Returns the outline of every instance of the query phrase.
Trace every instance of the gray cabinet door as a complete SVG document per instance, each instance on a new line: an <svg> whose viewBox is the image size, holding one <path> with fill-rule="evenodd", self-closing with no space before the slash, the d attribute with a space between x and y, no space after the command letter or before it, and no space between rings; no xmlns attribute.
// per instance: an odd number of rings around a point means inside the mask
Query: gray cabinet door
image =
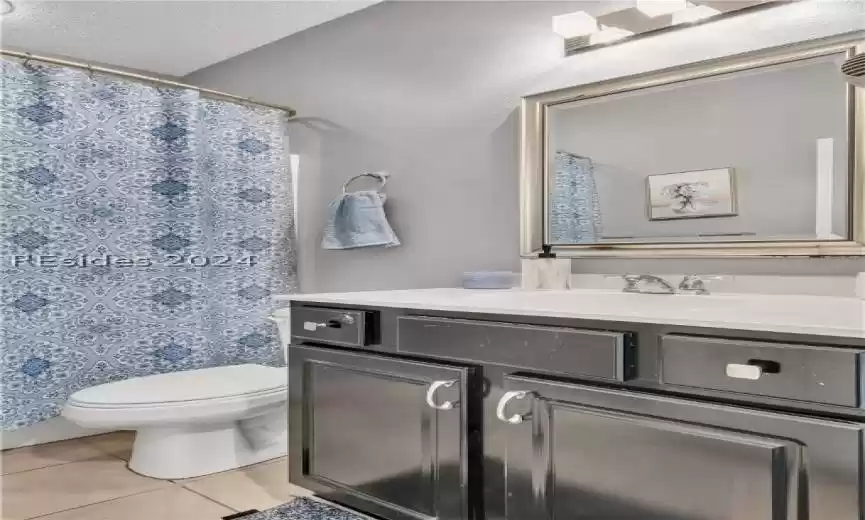
<svg viewBox="0 0 865 520"><path fill-rule="evenodd" d="M512 423L501 423L508 431L507 470L507 520L825 520L862 520L860 507L862 452L862 425L850 422L817 419L631 392L551 382L510 375L505 379L510 399L499 406L501 416Z"/></svg>
<svg viewBox="0 0 865 520"><path fill-rule="evenodd" d="M289 352L290 364L290 481L324 497L389 520L425 519L460 520L469 518L468 490L471 473L468 454L470 369L394 359L368 354L292 345Z"/></svg>

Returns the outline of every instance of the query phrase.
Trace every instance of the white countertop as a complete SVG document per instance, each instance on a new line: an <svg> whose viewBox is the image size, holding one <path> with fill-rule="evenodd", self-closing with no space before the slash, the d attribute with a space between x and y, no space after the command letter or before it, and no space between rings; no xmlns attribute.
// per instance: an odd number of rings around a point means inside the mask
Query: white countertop
<svg viewBox="0 0 865 520"><path fill-rule="evenodd" d="M738 294L686 295L648 295L599 290L537 291L515 289L507 290L471 290L459 288L428 289L308 294L278 296L277 300L409 309L603 320L805 334L865 338L865 299L821 296ZM289 309L279 309L273 315L288 315Z"/></svg>

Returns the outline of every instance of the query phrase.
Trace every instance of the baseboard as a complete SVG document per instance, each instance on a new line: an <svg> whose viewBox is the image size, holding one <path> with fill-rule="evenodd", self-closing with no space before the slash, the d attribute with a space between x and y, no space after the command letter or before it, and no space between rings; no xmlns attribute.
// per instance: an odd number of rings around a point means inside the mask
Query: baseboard
<svg viewBox="0 0 865 520"><path fill-rule="evenodd" d="M57 417L31 426L10 431L0 432L0 449L8 449L41 444L70 439L91 436L110 432L110 430L84 428L61 417Z"/></svg>

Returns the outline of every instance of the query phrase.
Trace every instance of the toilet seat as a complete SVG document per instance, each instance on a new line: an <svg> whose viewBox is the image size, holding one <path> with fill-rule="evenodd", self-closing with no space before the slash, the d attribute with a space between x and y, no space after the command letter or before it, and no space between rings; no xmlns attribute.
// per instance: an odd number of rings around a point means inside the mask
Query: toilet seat
<svg viewBox="0 0 865 520"><path fill-rule="evenodd" d="M251 364L224 366L138 377L88 388L75 393L70 401L83 406L123 406L177 403L252 395L286 389L287 377L285 369Z"/></svg>
<svg viewBox="0 0 865 520"><path fill-rule="evenodd" d="M287 369L250 364L209 368L140 377L101 385L76 392L69 399L63 413L68 419L96 427L142 426L152 424L207 422L230 420L241 415L247 417L254 416L259 409L263 413L273 405L287 399Z"/></svg>

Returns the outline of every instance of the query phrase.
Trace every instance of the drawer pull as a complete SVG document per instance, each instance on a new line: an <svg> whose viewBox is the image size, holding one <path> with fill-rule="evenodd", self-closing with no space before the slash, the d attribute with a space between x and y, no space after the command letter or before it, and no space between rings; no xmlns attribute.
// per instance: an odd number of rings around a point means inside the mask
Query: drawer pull
<svg viewBox="0 0 865 520"><path fill-rule="evenodd" d="M726 365L726 375L730 378L752 380L759 380L763 372L761 367L755 365L741 364L735 364L731 363Z"/></svg>
<svg viewBox="0 0 865 520"><path fill-rule="evenodd" d="M310 321L306 321L303 325L304 330L311 331L315 331L319 328L323 328L328 326L328 324L326 323L318 323Z"/></svg>
<svg viewBox="0 0 865 520"><path fill-rule="evenodd" d="M515 414L509 417L505 416L505 409L509 402L514 399L523 399L530 395L530 392L524 391L507 391L499 401L496 410L496 417L503 422L510 424L520 424L525 420L530 418L530 414Z"/></svg>
<svg viewBox="0 0 865 520"><path fill-rule="evenodd" d="M436 404L434 397L438 389L442 387L448 388L454 385L458 381L454 380L446 380L442 381L434 381L429 387L426 396L426 402L429 407L438 410L446 411L454 408L459 401L445 401L440 404Z"/></svg>
<svg viewBox="0 0 865 520"><path fill-rule="evenodd" d="M756 359L749 359L747 364L760 367L763 373L767 373L776 374L780 372L781 364L775 361Z"/></svg>
<svg viewBox="0 0 865 520"><path fill-rule="evenodd" d="M348 314L342 314L339 318L329 319L325 322L304 321L303 328L308 331L315 331L319 328L333 328L338 329L342 327L342 325L353 325L355 322L355 318Z"/></svg>
<svg viewBox="0 0 865 520"><path fill-rule="evenodd" d="M726 365L726 375L731 378L751 380L759 380L764 373L780 373L780 364L776 362L767 360L751 359L745 364L736 364L732 363Z"/></svg>

